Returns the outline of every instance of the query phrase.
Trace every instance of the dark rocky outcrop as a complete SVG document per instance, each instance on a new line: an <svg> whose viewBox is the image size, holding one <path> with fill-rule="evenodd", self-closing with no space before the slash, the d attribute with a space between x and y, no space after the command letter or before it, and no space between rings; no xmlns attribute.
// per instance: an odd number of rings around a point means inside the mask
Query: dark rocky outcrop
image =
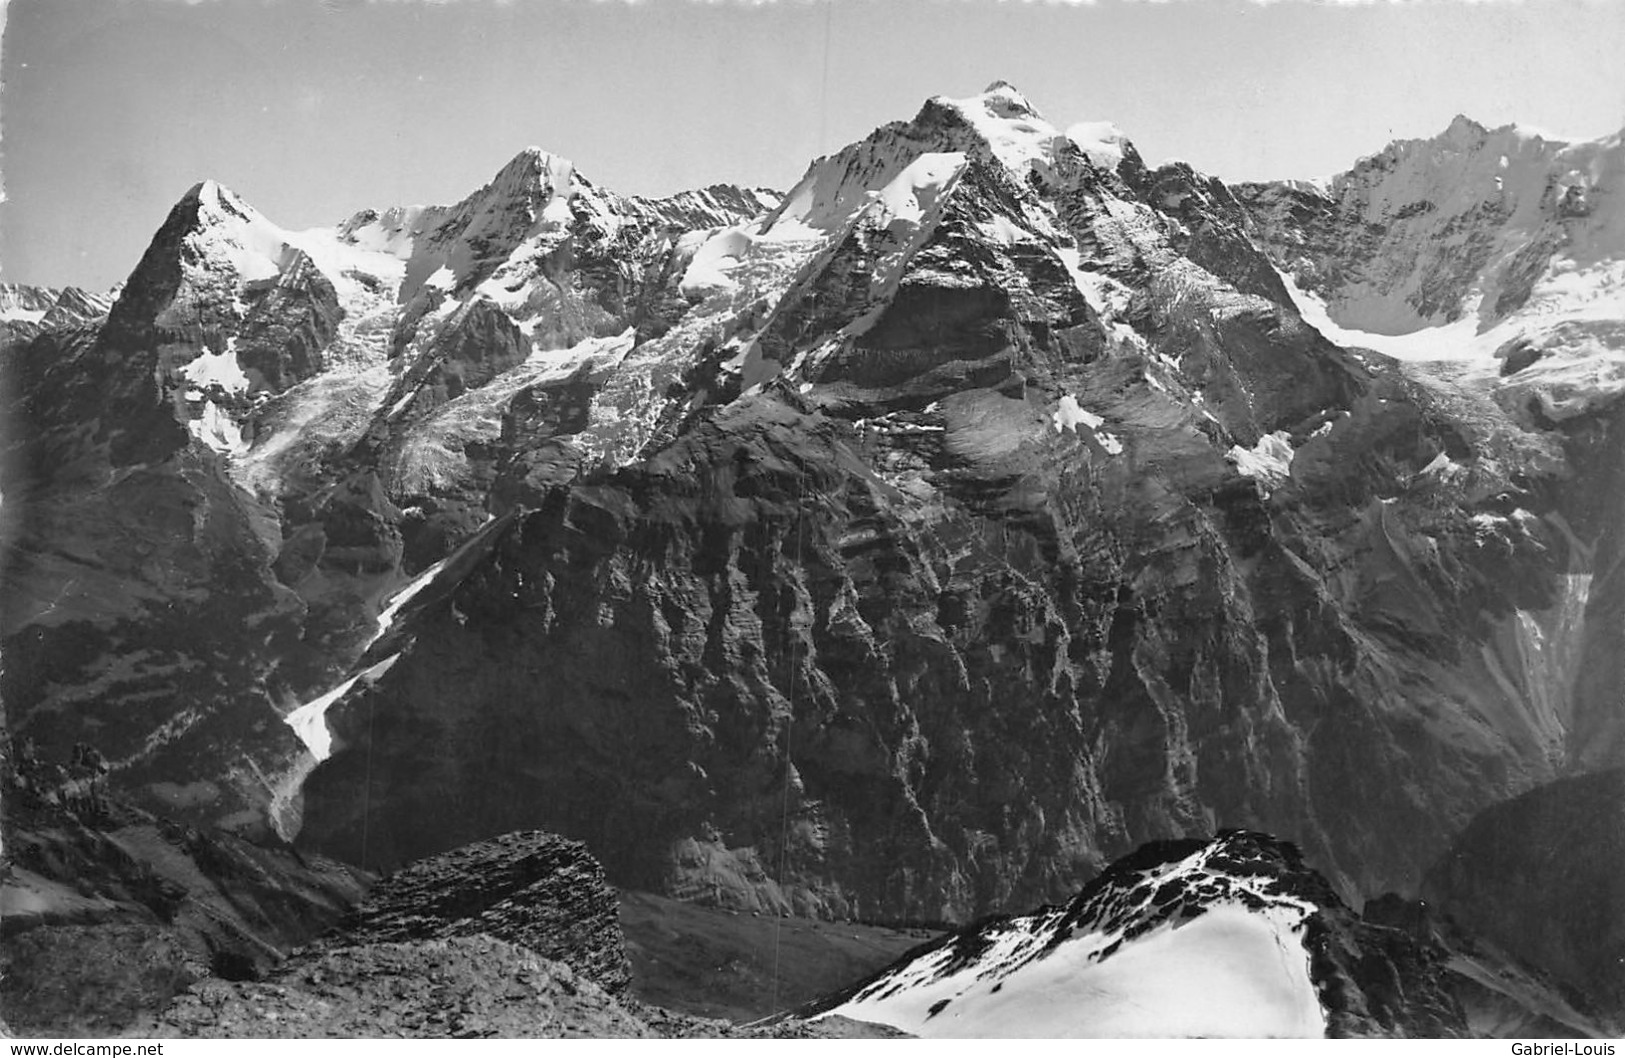
<svg viewBox="0 0 1625 1058"><path fill-rule="evenodd" d="M274 279L250 285L245 293L252 299L237 334L236 359L249 378L252 389L280 392L321 372L324 365L323 354L333 340L344 312L332 283L320 271L306 253L298 252L288 266Z"/></svg>
<svg viewBox="0 0 1625 1058"><path fill-rule="evenodd" d="M481 934L528 949L548 959L564 963L614 996L626 993L631 978L619 921L617 893L606 883L603 870L582 844L542 832L519 832L468 845L416 862L381 882L343 922L333 943L349 946L446 939Z"/></svg>
<svg viewBox="0 0 1625 1058"><path fill-rule="evenodd" d="M1605 1038L1619 1034L1611 1018L1596 1014L1594 1005L1530 963L1513 956L1481 934L1471 932L1424 900L1408 900L1393 893L1366 902L1361 917L1366 926L1405 933L1422 949L1432 954L1440 983L1461 1010L1468 1035L1481 1038L1550 1037L1579 1038Z"/></svg>
<svg viewBox="0 0 1625 1058"><path fill-rule="evenodd" d="M166 1009L153 1034L205 1038L453 1038L734 1039L885 1038L903 1035L888 1028L836 1017L812 1024L783 1024L757 1028L683 1015L615 997L565 963L542 958L532 950L481 934L433 941L371 943L308 955L262 982L210 980L194 986Z"/></svg>
<svg viewBox="0 0 1625 1058"><path fill-rule="evenodd" d="M194 986L165 1010L155 1031L157 1035L211 1038L368 1038L387 1037L432 1038L649 1038L658 1034L595 982L566 964L541 957L529 948L479 934L434 940L365 943L308 953L264 981L245 982L210 980Z"/></svg>

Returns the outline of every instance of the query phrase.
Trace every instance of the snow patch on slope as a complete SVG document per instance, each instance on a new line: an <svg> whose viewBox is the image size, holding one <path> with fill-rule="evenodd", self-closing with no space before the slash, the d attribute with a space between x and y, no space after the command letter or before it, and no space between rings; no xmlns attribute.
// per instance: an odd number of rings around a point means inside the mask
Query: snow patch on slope
<svg viewBox="0 0 1625 1058"><path fill-rule="evenodd" d="M827 234L808 226L797 216L785 216L772 223L757 219L723 228L686 233L679 239L676 247L679 253L693 253L678 286L684 297L700 300L718 293L729 294L748 288L764 271L782 273L798 268L824 244Z"/></svg>
<svg viewBox="0 0 1625 1058"><path fill-rule="evenodd" d="M731 289L736 286L729 275L751 251L756 241L747 224L722 229L715 233L699 232L686 234L678 242L679 252L693 247L693 255L679 283L679 291L687 297L699 297L711 290L720 288Z"/></svg>
<svg viewBox="0 0 1625 1058"><path fill-rule="evenodd" d="M368 648L388 632L397 616L407 603L429 585L445 566L449 560L449 556L431 565L406 586L393 595L388 604L377 618L377 629L367 644Z"/></svg>
<svg viewBox="0 0 1625 1058"><path fill-rule="evenodd" d="M1464 365L1481 386L1522 393L1538 403L1545 418L1561 422L1625 396L1625 259L1590 270L1584 277L1558 266L1536 287L1527 307L1487 330L1478 331L1476 307L1452 323L1396 335L1380 334L1343 327L1331 319L1323 299L1301 289L1287 273L1279 274L1302 319L1329 340L1343 347L1368 349L1394 359L1420 365L1448 360ZM1507 352L1521 348L1537 356L1533 363L1506 378L1499 377Z"/></svg>
<svg viewBox="0 0 1625 1058"><path fill-rule="evenodd" d="M1282 485L1290 480L1290 469L1295 454L1289 434L1283 430L1261 436L1254 448L1248 449L1238 445L1232 446L1226 455L1227 460L1233 463L1241 474L1255 479L1271 487Z"/></svg>
<svg viewBox="0 0 1625 1058"><path fill-rule="evenodd" d="M191 361L180 368L180 373L200 396L212 387L217 387L228 395L237 395L247 392L251 382L240 366L235 350L236 337L228 338L225 349L216 350L208 349Z"/></svg>
<svg viewBox="0 0 1625 1058"><path fill-rule="evenodd" d="M1076 432L1077 427L1082 424L1092 430L1104 425L1104 419L1082 408L1073 395L1067 394L1061 398L1052 418L1057 433L1069 430Z"/></svg>
<svg viewBox="0 0 1625 1058"><path fill-rule="evenodd" d="M356 673L321 695L297 707L284 717L284 722L295 731L317 762L326 760L332 753L332 737L325 720L326 709L347 695L360 681L369 685L388 671L400 655L396 653ZM367 643L368 648L385 635L405 605L428 586L446 565L448 559L443 559L429 567L393 595L377 619L377 628Z"/></svg>
<svg viewBox="0 0 1625 1058"><path fill-rule="evenodd" d="M1118 455L1124 450L1120 436L1099 429L1106 422L1102 417L1081 407L1075 397L1068 394L1062 396L1050 418L1058 434L1068 431L1076 433L1081 426L1087 429L1102 448L1110 455Z"/></svg>
<svg viewBox="0 0 1625 1058"><path fill-rule="evenodd" d="M192 436L214 451L228 455L240 455L248 451L250 445L244 436L241 428L231 416L212 400L205 400L197 417L189 420L186 425Z"/></svg>
<svg viewBox="0 0 1625 1058"><path fill-rule="evenodd" d="M965 168L966 158L962 152L929 152L920 155L877 193L871 212L885 219L889 228L900 227L910 230L919 225L947 192Z"/></svg>
<svg viewBox="0 0 1625 1058"><path fill-rule="evenodd" d="M327 709L346 695L359 683L371 684L388 671L400 656L397 652L349 677L328 691L294 709L283 718L305 744L317 762L326 760L332 753L332 738L325 719ZM387 633L403 608L434 581L450 560L450 555L430 566L391 596L376 621L376 629L363 648L363 653Z"/></svg>
<svg viewBox="0 0 1625 1058"><path fill-rule="evenodd" d="M325 714L328 708L349 693L358 682L365 681L370 684L389 670L400 656L395 654L347 679L329 691L297 708L283 719L300 738L317 762L327 760L332 751L332 736L326 722Z"/></svg>
<svg viewBox="0 0 1625 1058"><path fill-rule="evenodd" d="M878 301L888 299L901 279L906 263L931 235L954 185L967 165L965 154L957 152L923 153L879 191L865 213L865 219L889 235L896 248L880 255L875 263L871 287Z"/></svg>
<svg viewBox="0 0 1625 1058"><path fill-rule="evenodd" d="M1474 313L1467 314L1453 323L1395 335L1364 331L1342 326L1334 321L1324 300L1317 295L1303 290L1289 274L1277 270L1295 307L1304 320L1329 340L1341 346L1370 349L1395 359L1414 361L1468 360L1488 358L1505 335L1478 335Z"/></svg>
<svg viewBox="0 0 1625 1058"><path fill-rule="evenodd" d="M1076 123L1066 129L1066 136L1082 150L1092 163L1100 167L1114 170L1123 159L1128 139L1114 123L1107 121Z"/></svg>

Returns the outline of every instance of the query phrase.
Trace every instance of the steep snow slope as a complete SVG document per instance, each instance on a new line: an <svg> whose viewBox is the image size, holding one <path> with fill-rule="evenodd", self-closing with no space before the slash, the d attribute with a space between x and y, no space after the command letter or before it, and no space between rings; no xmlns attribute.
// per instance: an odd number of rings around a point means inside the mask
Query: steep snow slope
<svg viewBox="0 0 1625 1058"><path fill-rule="evenodd" d="M1315 905L1283 891L1272 874L1239 875L1225 870L1225 847L1219 843L1099 888L1068 906L979 926L883 972L826 1012L891 1025L918 1036L1014 1038L1187 1036L1320 1037L1327 1022L1310 976L1303 922Z"/></svg>

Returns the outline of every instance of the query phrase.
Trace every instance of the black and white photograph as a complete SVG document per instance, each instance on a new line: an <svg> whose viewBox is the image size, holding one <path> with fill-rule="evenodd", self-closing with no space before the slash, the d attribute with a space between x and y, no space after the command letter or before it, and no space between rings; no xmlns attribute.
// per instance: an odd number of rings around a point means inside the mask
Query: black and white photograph
<svg viewBox="0 0 1625 1058"><path fill-rule="evenodd" d="M1625 1013L1625 1L1531 0L0 0L0 1032L12 1054L203 1058L196 1040L537 1039L832 1040L878 1050L894 1039L1492 1039L1484 1054L1614 1056Z"/></svg>

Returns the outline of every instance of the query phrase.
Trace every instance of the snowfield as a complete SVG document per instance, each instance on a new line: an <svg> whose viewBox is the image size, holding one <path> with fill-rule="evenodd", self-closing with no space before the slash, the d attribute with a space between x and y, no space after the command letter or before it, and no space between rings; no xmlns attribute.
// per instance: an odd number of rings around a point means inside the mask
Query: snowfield
<svg viewBox="0 0 1625 1058"><path fill-rule="evenodd" d="M1362 269L1329 285L1317 281L1311 262L1286 251L1280 278L1304 320L1339 346L1367 349L1409 364L1411 374L1429 374L1450 361L1452 373L1483 388L1505 392L1508 406L1537 404L1548 420L1566 420L1625 395L1625 199L1625 147L1621 134L1570 144L1513 124L1491 130L1459 117L1442 136L1426 141L1402 141L1314 190L1327 207L1347 212L1408 254L1404 267ZM1460 302L1434 297L1441 284L1462 286Z"/></svg>
<svg viewBox="0 0 1625 1058"><path fill-rule="evenodd" d="M969 1038L1322 1037L1328 1024L1309 971L1303 924L1316 905L1279 892L1268 872L1229 872L1226 838L1220 838L1194 853L1077 898L1069 908L1050 908L962 933L877 976L844 1001L820 1013L885 1024L922 1037Z"/></svg>

